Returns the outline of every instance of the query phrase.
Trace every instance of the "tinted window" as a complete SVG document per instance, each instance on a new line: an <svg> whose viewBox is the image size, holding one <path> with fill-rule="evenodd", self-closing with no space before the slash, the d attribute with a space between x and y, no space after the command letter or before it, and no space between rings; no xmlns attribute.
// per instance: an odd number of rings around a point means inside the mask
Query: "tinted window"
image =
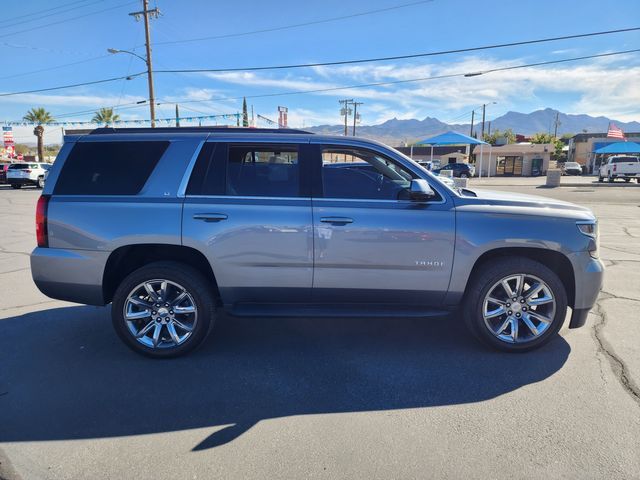
<svg viewBox="0 0 640 480"><path fill-rule="evenodd" d="M9 169L14 170L20 170L32 168L31 167L29 164L11 164L9 167Z"/></svg>
<svg viewBox="0 0 640 480"><path fill-rule="evenodd" d="M637 157L620 157L616 158L613 158L611 163L628 163L632 162L634 163L639 161Z"/></svg>
<svg viewBox="0 0 640 480"><path fill-rule="evenodd" d="M226 172L227 152L228 148L226 144L222 143L207 142L203 145L191 175L186 194L195 195L199 194L206 195L224 195L226 190Z"/></svg>
<svg viewBox="0 0 640 480"><path fill-rule="evenodd" d="M81 142L76 144L67 159L62 169L54 190L54 194L79 195L135 195L141 190L159 160L169 145L169 141L139 142Z"/></svg>
<svg viewBox="0 0 640 480"><path fill-rule="evenodd" d="M260 196L293 197L299 196L299 168L297 147L277 147L261 148L241 146L229 146L228 157L226 191L228 195L249 196Z"/></svg>
<svg viewBox="0 0 640 480"><path fill-rule="evenodd" d="M407 170L385 157L370 151L355 149L325 149L322 153L322 172L324 198L372 199L389 200L407 199L409 186L413 175Z"/></svg>

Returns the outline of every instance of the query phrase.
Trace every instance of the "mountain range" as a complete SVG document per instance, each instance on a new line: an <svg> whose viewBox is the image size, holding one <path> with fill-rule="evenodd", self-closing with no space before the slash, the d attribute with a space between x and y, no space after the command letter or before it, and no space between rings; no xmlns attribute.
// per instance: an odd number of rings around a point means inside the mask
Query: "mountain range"
<svg viewBox="0 0 640 480"><path fill-rule="evenodd" d="M595 117L584 114L566 114L550 108L546 108L529 113L523 113L510 111L503 115L492 120L489 125L485 124L485 131L498 129L503 130L510 128L516 133L528 136L539 132L553 133L556 114L559 120L558 135L582 133L606 132L611 121L626 132L640 132L640 121L624 122L602 116ZM358 136L375 139L394 146L415 142L428 137L451 130L466 134L470 134L470 124L447 124L434 117L427 117L422 120L414 119L401 119L393 118L377 125L365 125L356 127L356 132ZM315 133L338 135L344 134L344 125L322 125L304 129ZM477 122L473 129L479 136L481 126ZM353 127L349 125L349 136Z"/></svg>

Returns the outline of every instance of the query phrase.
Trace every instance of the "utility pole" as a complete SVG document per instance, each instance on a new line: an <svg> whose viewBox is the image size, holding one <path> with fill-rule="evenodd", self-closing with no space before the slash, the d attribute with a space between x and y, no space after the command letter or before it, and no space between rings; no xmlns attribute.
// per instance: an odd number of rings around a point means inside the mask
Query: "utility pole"
<svg viewBox="0 0 640 480"><path fill-rule="evenodd" d="M556 112L555 123L554 121L555 126L554 131L554 140L557 139L557 134L558 128L561 123L559 120L559 112Z"/></svg>
<svg viewBox="0 0 640 480"><path fill-rule="evenodd" d="M358 119L357 106L359 105L363 105L364 102L359 102L355 101L352 103L354 107L353 114L354 115L353 120L353 127L352 134L355 138L356 134L356 123Z"/></svg>
<svg viewBox="0 0 640 480"><path fill-rule="evenodd" d="M129 15L134 17L138 22L142 16L144 21L145 31L146 58L149 96L150 117L151 127L155 128L155 100L153 80L150 34L149 17L151 16L157 19L160 15L160 11L157 7L151 10L148 7L148 0L142 0L144 10L130 13Z"/></svg>
<svg viewBox="0 0 640 480"><path fill-rule="evenodd" d="M475 110L473 110L472 113L472 117L471 121L470 132L469 136L471 136L472 138L473 134L474 120Z"/></svg>
<svg viewBox="0 0 640 480"><path fill-rule="evenodd" d="M483 104L482 109L482 120L481 135L480 140L483 140L484 138L485 120L485 114L486 104Z"/></svg>
<svg viewBox="0 0 640 480"><path fill-rule="evenodd" d="M353 103L353 99L346 99L342 100L339 100L339 102L342 106L341 111L341 115L344 115L344 136L348 136L348 126L347 122L348 116L351 112L349 106Z"/></svg>
<svg viewBox="0 0 640 480"><path fill-rule="evenodd" d="M177 103L175 106L175 111L176 127L180 127L180 126L179 107Z"/></svg>

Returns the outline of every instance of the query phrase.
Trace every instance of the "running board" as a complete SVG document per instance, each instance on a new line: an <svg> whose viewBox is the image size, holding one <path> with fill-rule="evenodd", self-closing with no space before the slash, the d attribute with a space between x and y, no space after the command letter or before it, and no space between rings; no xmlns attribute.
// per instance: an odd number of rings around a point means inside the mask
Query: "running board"
<svg viewBox="0 0 640 480"><path fill-rule="evenodd" d="M379 305L339 304L326 305L300 304L269 304L239 303L231 306L227 305L224 310L233 316L252 317L414 317L418 318L425 317L437 317L449 315L450 311L442 308L438 309L420 306L412 307L393 305Z"/></svg>

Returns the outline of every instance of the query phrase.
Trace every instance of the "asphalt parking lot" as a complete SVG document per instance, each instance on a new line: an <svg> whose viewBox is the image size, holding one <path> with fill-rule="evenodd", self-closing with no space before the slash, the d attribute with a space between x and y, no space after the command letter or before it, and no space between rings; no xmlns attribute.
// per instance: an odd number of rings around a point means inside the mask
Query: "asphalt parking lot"
<svg viewBox="0 0 640 480"><path fill-rule="evenodd" d="M194 355L171 361L154 361L139 357L120 343L110 325L109 308L88 307L51 300L39 293L31 281L28 254L35 245L33 219L38 190L13 190L0 185L0 479L127 478L479 478L640 478L640 186L536 188L539 181L474 180L476 186L549 196L589 206L600 219L601 255L607 266L604 290L584 329L568 330L541 350L516 356L489 351L470 338L456 317L431 319L220 319L213 336Z"/></svg>

